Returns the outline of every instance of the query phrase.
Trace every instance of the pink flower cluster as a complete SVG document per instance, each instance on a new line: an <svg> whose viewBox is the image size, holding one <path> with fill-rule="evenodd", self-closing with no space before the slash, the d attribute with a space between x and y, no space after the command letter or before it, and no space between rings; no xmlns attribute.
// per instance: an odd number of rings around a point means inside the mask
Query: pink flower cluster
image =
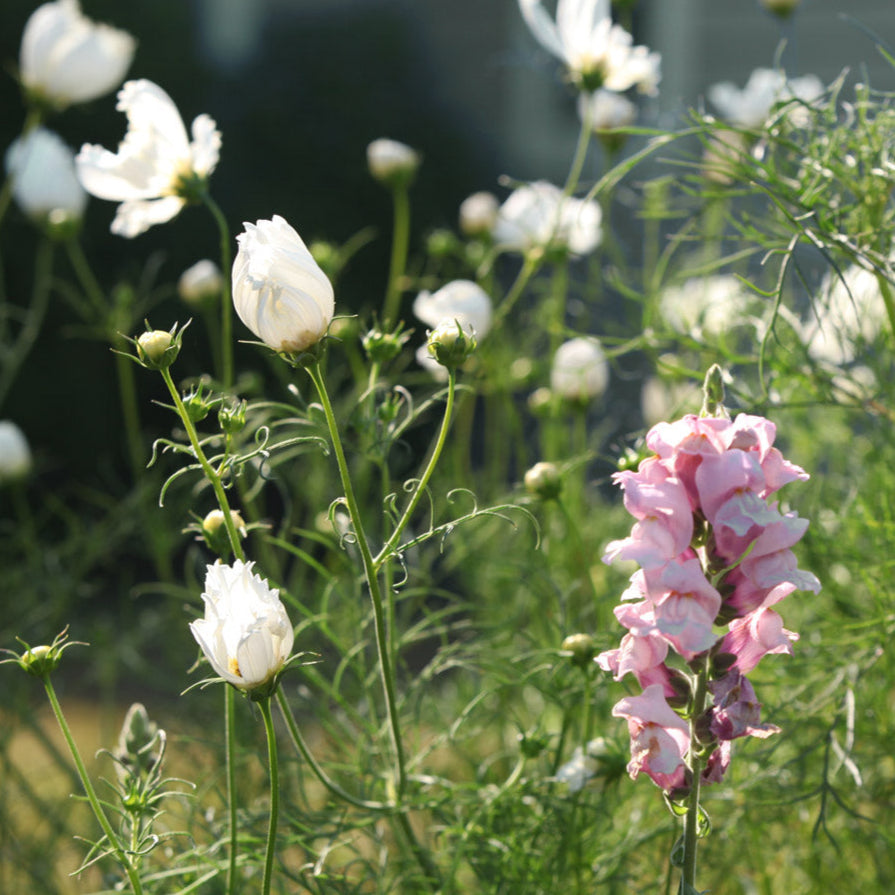
<svg viewBox="0 0 895 895"><path fill-rule="evenodd" d="M798 588L817 592L821 585L813 574L799 570L791 548L803 535L808 523L793 513L782 513L770 497L786 483L809 477L774 448L775 425L762 417L741 414L734 420L691 416L654 426L647 435L647 445L654 455L641 462L637 471L618 472L614 478L624 489L624 504L636 521L629 537L608 544L603 561L633 560L640 564L614 613L628 631L618 648L600 654L595 661L618 680L630 672L644 689L641 695L620 700L612 714L628 719L632 756L627 768L633 779L643 772L669 794L681 795L689 788L691 735L695 735L706 761L702 780L720 781L730 761L730 741L741 736L767 737L779 729L760 722L760 705L746 676L767 653L790 653L798 635L785 629L774 606ZM707 704L701 715L686 722L676 708L692 715L696 669L708 669Z"/></svg>

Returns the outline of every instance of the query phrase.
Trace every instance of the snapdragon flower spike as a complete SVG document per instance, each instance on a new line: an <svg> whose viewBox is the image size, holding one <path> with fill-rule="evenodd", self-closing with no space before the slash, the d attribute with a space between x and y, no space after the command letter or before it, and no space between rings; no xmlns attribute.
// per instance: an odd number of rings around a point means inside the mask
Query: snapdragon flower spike
<svg viewBox="0 0 895 895"><path fill-rule="evenodd" d="M626 508L636 520L629 537L607 544L603 561L634 560L642 567L634 573L614 614L627 630L619 648L601 653L594 661L618 680L630 672L643 688L643 696L622 699L612 713L628 719L633 754L628 770L633 778L644 772L674 799L686 793L692 779L691 741L700 743L703 782L719 782L730 763L730 741L744 736L767 737L779 729L760 720L760 705L747 676L767 654L790 653L798 635L786 629L776 607L798 588L817 592L821 585L813 574L799 569L792 549L809 524L792 512L784 513L772 497L784 484L809 478L805 471L785 459L773 444L777 428L765 418L742 414L735 419L688 416L652 427L645 442L654 455L642 460L637 469L618 472L614 478L623 488ZM696 687L692 674L706 668L709 705L687 724L675 709L692 706Z"/></svg>

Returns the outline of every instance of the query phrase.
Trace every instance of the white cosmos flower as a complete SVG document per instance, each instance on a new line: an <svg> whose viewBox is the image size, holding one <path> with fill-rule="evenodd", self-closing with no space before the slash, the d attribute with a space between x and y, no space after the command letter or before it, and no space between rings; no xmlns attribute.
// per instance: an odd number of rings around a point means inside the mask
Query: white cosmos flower
<svg viewBox="0 0 895 895"><path fill-rule="evenodd" d="M675 332L695 338L716 338L744 324L755 326L759 321L749 313L757 306L757 300L737 278L728 274L719 274L700 278L690 278L681 285L667 288L662 293L659 300L659 310L666 322Z"/></svg>
<svg viewBox="0 0 895 895"><path fill-rule="evenodd" d="M232 290L234 306L240 319L256 336L276 351L294 353L303 351L319 341L326 333L334 313L334 293L332 284L314 259L299 235L281 216L276 215L270 220L259 220L255 224L244 223L245 231L237 237L239 248L232 270Z"/></svg>
<svg viewBox="0 0 895 895"><path fill-rule="evenodd" d="M8 420L0 420L0 485L6 482L18 480L25 477L31 469L32 463L31 452L26 438L19 426Z"/></svg>
<svg viewBox="0 0 895 895"><path fill-rule="evenodd" d="M244 690L253 690L272 683L290 656L294 638L293 629L277 590L270 587L266 581L252 572L253 564L236 560L231 567L218 560L208 567L202 598L205 604L205 617L192 622L189 627L205 656L217 674L226 681Z"/></svg>
<svg viewBox="0 0 895 895"><path fill-rule="evenodd" d="M111 228L112 232L127 237L139 235L153 225L166 222L175 217L218 164L222 138L213 119L203 113L194 119L191 129L191 141L176 105L162 88L147 79L126 82L118 95L117 109L127 114L128 130L116 154L96 145L85 144L76 158L78 175L86 191L99 198L121 202Z"/></svg>
<svg viewBox="0 0 895 895"><path fill-rule="evenodd" d="M136 45L134 38L124 31L93 22L82 14L77 0L59 0L39 6L29 18L24 29L20 53L20 78L26 90L39 99L59 108L97 98L115 89L121 82L131 64Z"/></svg>
<svg viewBox="0 0 895 895"><path fill-rule="evenodd" d="M414 302L413 311L417 318L433 329L444 321L457 321L465 328L470 327L478 338L484 337L491 328L493 312L490 296L477 284L468 280L456 280L448 283L434 293L426 291L419 293Z"/></svg>
<svg viewBox="0 0 895 895"><path fill-rule="evenodd" d="M518 0L521 13L533 35L547 50L565 64L574 82L587 93L600 87L615 91L623 91L635 86L643 93L655 93L660 77L660 54L650 52L645 46L632 47L632 36L620 26L612 23L609 0L558 0L555 23L550 17L540 0Z"/></svg>
<svg viewBox="0 0 895 895"><path fill-rule="evenodd" d="M858 359L863 348L878 337L887 319L885 305L875 272L852 266L844 270L841 276L834 272L826 276L819 290L819 297L815 299L809 321L802 327L802 335L810 356L816 360L839 366L848 364Z"/></svg>
<svg viewBox="0 0 895 895"><path fill-rule="evenodd" d="M88 198L76 175L73 152L57 134L39 126L16 140L7 151L5 162L7 171L11 178L13 196L20 207L31 218L56 224L83 218Z"/></svg>
<svg viewBox="0 0 895 895"><path fill-rule="evenodd" d="M526 253L534 248L560 248L577 255L588 254L599 245L602 237L601 224L601 209L596 201L565 197L558 187L545 181L538 181L518 188L506 199L500 208L494 230L494 241L506 248Z"/></svg>
<svg viewBox="0 0 895 895"><path fill-rule="evenodd" d="M782 71L757 67L751 74L745 86L741 89L729 81L717 83L709 88L708 97L724 118L732 124L747 128L762 127L775 104L795 99L810 105L824 94L824 85L816 76L808 75L788 80ZM797 126L804 118L804 110L795 105L788 112L789 119Z"/></svg>
<svg viewBox="0 0 895 895"><path fill-rule="evenodd" d="M556 351L551 370L551 390L569 401L586 401L599 396L605 392L609 379L609 367L599 341L593 337L577 337L563 343Z"/></svg>

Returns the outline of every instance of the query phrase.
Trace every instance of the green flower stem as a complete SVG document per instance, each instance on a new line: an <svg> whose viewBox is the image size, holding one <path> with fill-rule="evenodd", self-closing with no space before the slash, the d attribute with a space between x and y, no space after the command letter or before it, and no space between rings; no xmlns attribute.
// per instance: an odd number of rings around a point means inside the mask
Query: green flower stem
<svg viewBox="0 0 895 895"><path fill-rule="evenodd" d="M496 310L493 319L492 329L497 329L499 325L508 315L515 305L530 280L537 271L543 261L543 250L533 250L525 254L522 266L515 280L504 298Z"/></svg>
<svg viewBox="0 0 895 895"><path fill-rule="evenodd" d="M425 875L428 885L433 891L437 890L438 871L428 853L417 840L402 803L407 785L406 762L401 732L393 665L391 661L383 602L378 573L364 529L340 435L319 363L315 361L306 368L319 396L327 423L353 529L361 556L372 605L379 668L386 705L395 763L395 819Z"/></svg>
<svg viewBox="0 0 895 895"><path fill-rule="evenodd" d="M0 407L3 404L14 382L19 369L33 346L39 334L48 306L51 289L54 252L54 245L49 239L42 239L38 245L35 257L34 281L30 305L27 310L24 322L13 343L4 354L2 370L0 368Z"/></svg>
<svg viewBox="0 0 895 895"><path fill-rule="evenodd" d="M408 253L410 233L410 206L408 185L395 185L392 190L393 204L393 230L389 277L384 305L382 326L387 329L396 324L399 310L402 290L401 284L405 271Z"/></svg>
<svg viewBox="0 0 895 895"><path fill-rule="evenodd" d="M689 895L690 891L696 892L696 857L699 822L699 801L701 777L704 765L704 760L701 755L702 747L696 735L696 723L705 710L707 696L708 674L707 660L703 660L703 665L696 674L693 696L693 703L690 718L690 732L689 763L692 779L685 819L684 840L684 855L682 869L681 895Z"/></svg>
<svg viewBox="0 0 895 895"><path fill-rule="evenodd" d="M201 198L215 219L220 235L220 250L222 274L221 315L221 367L219 374L224 390L229 390L233 383L233 348L232 344L233 314L231 288L231 278L232 258L229 229L225 216L217 204L206 191Z"/></svg>
<svg viewBox="0 0 895 895"><path fill-rule="evenodd" d="M287 700L282 693L282 689L277 690L277 699L282 715L295 747L322 785L335 796L355 807L373 811L392 811L394 806L388 803L366 800L355 796L345 790L331 779L314 757L302 735Z"/></svg>
<svg viewBox="0 0 895 895"><path fill-rule="evenodd" d="M374 623L380 668L396 765L396 786L399 802L406 784L406 767L399 721L393 669L389 657L384 609L377 570L365 531L354 491L346 458L332 407L319 364L316 360L306 369L316 389L323 407L339 471L348 510L361 555L374 613Z"/></svg>
<svg viewBox="0 0 895 895"><path fill-rule="evenodd" d="M183 403L181 396L174 383L169 369L165 368L160 370L192 446L194 455L199 463L207 480L211 483L219 506L224 516L224 523L234 555L237 559L245 561L245 554L232 515L228 498L219 474L211 465L202 448L194 425Z"/></svg>
<svg viewBox="0 0 895 895"><path fill-rule="evenodd" d="M45 674L42 678L49 700L64 738L69 748L88 801L115 856L127 875L134 895L142 895L143 890L139 876L131 858L121 844L100 803L61 708L49 675Z"/></svg>
<svg viewBox="0 0 895 895"><path fill-rule="evenodd" d="M376 571L389 559L396 547L401 535L417 507L432 475L443 450L453 413L456 385L456 370L452 368L448 370L449 377L445 409L441 427L428 463L418 482L410 499L404 511L387 542L373 561Z"/></svg>
<svg viewBox="0 0 895 895"><path fill-rule="evenodd" d="M212 467L202 448L194 425L188 414L168 368L160 371L171 395L181 421L187 432L194 454L213 489L224 518L224 523L234 556L245 562L245 555L232 515L228 499L219 475ZM228 818L230 838L230 848L228 870L227 895L233 895L236 891L237 838L238 824L236 796L235 737L235 700L233 688L229 686L225 688L225 744L228 799Z"/></svg>
<svg viewBox="0 0 895 895"><path fill-rule="evenodd" d="M276 737L270 710L270 698L266 697L258 702L259 707L264 723L267 740L270 783L270 798L269 821L264 872L262 886L262 895L269 895L271 884L274 856L276 849L276 839L278 819L279 786L278 781L278 764L276 744Z"/></svg>
<svg viewBox="0 0 895 895"><path fill-rule="evenodd" d="M592 120L591 103L586 103L578 138L575 153L563 191L564 196L571 196L577 188L586 159L592 133Z"/></svg>
<svg viewBox="0 0 895 895"><path fill-rule="evenodd" d="M556 499L556 503L565 524L566 533L569 538L575 561L579 568L579 574L582 581L589 591L597 621L598 629L602 620L599 613L600 601L591 573L590 566L578 523L564 500L559 495ZM574 627L579 627L581 615L579 612L572 611L567 614L566 622ZM584 518L583 514L578 518Z"/></svg>

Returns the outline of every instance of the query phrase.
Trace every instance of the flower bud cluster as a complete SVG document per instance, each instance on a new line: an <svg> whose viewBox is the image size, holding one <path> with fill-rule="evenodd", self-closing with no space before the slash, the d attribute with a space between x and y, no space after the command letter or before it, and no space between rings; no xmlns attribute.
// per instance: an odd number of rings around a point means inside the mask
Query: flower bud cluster
<svg viewBox="0 0 895 895"><path fill-rule="evenodd" d="M628 630L618 648L600 654L595 661L618 680L631 672L644 690L642 695L621 699L612 714L628 719L632 756L627 769L633 779L643 772L674 798L690 786L691 742L698 742L704 758L704 782L720 781L730 761L730 740L744 736L766 737L779 729L760 722L760 705L746 676L767 653L790 653L798 635L785 629L774 607L797 588L817 592L821 586L815 575L798 569L791 547L802 537L809 523L792 512L783 513L771 495L788 482L809 478L774 447L775 425L762 417L740 414L735 420L687 416L672 423L659 423L647 434L647 446L654 454L641 462L637 470L616 473L614 480L624 488L626 509L637 519L629 537L608 544L603 561L634 560L640 565L614 614ZM708 706L693 710L696 683L689 672L707 668Z"/></svg>

